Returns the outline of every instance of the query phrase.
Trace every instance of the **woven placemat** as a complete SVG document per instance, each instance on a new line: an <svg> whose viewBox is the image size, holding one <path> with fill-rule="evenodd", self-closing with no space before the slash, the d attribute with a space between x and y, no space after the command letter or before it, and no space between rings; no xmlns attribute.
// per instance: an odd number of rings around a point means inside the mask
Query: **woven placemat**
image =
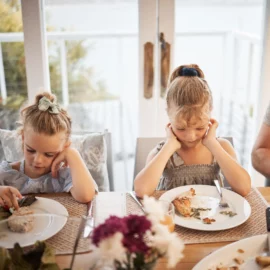
<svg viewBox="0 0 270 270"><path fill-rule="evenodd" d="M73 248L77 234L80 222L80 217L83 215L87 215L87 205L78 203L72 196L57 196L57 193L56 196L50 196L49 198L54 200L62 204L66 208L68 212L70 217L65 225L62 230L52 237L45 241L50 247L52 247L57 255L64 254L72 254ZM76 253L81 253L90 251L90 243L89 239L80 239Z"/></svg>
<svg viewBox="0 0 270 270"><path fill-rule="evenodd" d="M268 206L268 204L257 189L254 186L246 197L251 207L251 215L247 221L243 224L237 227L231 229L220 231L201 231L189 229L176 225L175 230L183 240L185 244L205 243L216 242L220 242L235 241L252 236L257 235L264 234L267 232L266 225L265 214L265 210ZM142 211L128 194L127 197L127 214L141 214ZM156 191L153 196L158 199L165 191Z"/></svg>

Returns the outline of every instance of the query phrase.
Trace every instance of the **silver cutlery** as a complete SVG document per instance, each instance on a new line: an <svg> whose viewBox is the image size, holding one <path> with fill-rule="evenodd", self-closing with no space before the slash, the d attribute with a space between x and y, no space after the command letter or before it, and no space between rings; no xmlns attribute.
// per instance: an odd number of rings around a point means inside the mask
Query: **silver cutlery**
<svg viewBox="0 0 270 270"><path fill-rule="evenodd" d="M134 200L144 213L145 213L145 210L142 204L135 194L133 193L135 192L130 191L129 194L133 200Z"/></svg>
<svg viewBox="0 0 270 270"><path fill-rule="evenodd" d="M72 257L69 269L72 269L74 262L76 251L79 243L80 237L81 239L81 235L85 227L85 226L87 220L85 216L83 216L82 215L80 224L79 226L77 235L75 241L73 248Z"/></svg>
<svg viewBox="0 0 270 270"><path fill-rule="evenodd" d="M220 197L220 199L219 206L223 208L229 207L228 203L227 203L223 197L222 190L220 186L219 180L214 180L215 185L219 193Z"/></svg>
<svg viewBox="0 0 270 270"><path fill-rule="evenodd" d="M81 219L77 234L73 248L72 255L72 257L69 269L72 269L74 262L75 257L77 248L80 240L81 238L85 238L89 236L92 232L94 228L94 224L93 207L93 199L90 203L88 211L88 216L82 216Z"/></svg>
<svg viewBox="0 0 270 270"><path fill-rule="evenodd" d="M92 200L88 211L88 215L87 217L83 216L86 220L83 236L83 238L89 237L92 232L94 228L94 220L93 207L94 201Z"/></svg>

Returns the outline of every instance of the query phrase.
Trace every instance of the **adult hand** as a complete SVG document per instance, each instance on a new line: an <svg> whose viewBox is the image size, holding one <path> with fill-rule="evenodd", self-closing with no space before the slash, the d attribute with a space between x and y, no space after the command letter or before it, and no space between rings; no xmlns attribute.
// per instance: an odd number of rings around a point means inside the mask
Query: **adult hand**
<svg viewBox="0 0 270 270"><path fill-rule="evenodd" d="M205 146L209 148L209 145L211 148L211 144L212 144L217 142L216 137L216 130L218 126L218 121L213 118L211 118L209 122L209 126L207 131L206 132L205 136L203 137L202 142Z"/></svg>
<svg viewBox="0 0 270 270"><path fill-rule="evenodd" d="M0 205L6 205L10 208L13 207L17 210L19 207L18 203L17 198L21 199L22 197L22 196L19 191L19 190L13 187L9 186L0 186Z"/></svg>
<svg viewBox="0 0 270 270"><path fill-rule="evenodd" d="M174 147L175 151L181 148L181 144L179 140L177 138L173 131L171 124L172 123L168 123L166 126L165 131L166 129L166 142Z"/></svg>

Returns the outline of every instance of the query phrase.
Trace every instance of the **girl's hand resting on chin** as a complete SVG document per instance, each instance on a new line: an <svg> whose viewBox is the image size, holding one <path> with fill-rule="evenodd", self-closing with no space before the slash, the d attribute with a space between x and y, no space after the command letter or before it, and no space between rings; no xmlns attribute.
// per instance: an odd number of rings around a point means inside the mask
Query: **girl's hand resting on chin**
<svg viewBox="0 0 270 270"><path fill-rule="evenodd" d="M179 140L177 138L172 129L171 123L168 123L166 126L165 131L166 129L166 143L170 144L174 147L175 151L181 148L181 144Z"/></svg>
<svg viewBox="0 0 270 270"><path fill-rule="evenodd" d="M208 149L212 144L217 142L216 137L216 130L218 126L218 121L212 118L211 118L209 122L209 127L205 135L202 140L203 145L205 145Z"/></svg>
<svg viewBox="0 0 270 270"><path fill-rule="evenodd" d="M57 178L58 177L58 173L59 169L63 168L64 167L68 167L69 165L68 159L72 157L72 152L76 151L78 151L73 148L69 147L66 147L63 151L58 154L54 160L51 167L51 171L53 178Z"/></svg>

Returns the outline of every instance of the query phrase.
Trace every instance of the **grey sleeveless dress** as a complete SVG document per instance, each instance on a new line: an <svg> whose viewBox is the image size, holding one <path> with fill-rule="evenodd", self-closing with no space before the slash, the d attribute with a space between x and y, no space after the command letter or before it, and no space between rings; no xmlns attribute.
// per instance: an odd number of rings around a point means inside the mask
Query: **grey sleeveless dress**
<svg viewBox="0 0 270 270"><path fill-rule="evenodd" d="M223 186L223 176L221 173L218 163L214 160L212 164L204 164L184 165L184 162L180 156L175 152L171 157L167 163L160 180L159 184L157 188L159 190L167 190L181 186L198 184L201 185L214 185L213 179L219 179ZM160 142L156 147L157 154L166 142Z"/></svg>

